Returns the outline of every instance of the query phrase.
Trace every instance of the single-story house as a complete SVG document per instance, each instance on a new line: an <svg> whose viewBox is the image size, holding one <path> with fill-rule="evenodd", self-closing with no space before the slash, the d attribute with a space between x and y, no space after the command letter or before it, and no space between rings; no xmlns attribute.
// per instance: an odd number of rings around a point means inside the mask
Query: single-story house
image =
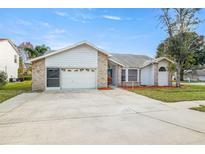
<svg viewBox="0 0 205 154"><path fill-rule="evenodd" d="M7 73L8 79L13 78L18 78L19 59L19 52L17 48L13 42L9 39L5 39L1 38L0 41L0 71L3 71Z"/></svg>
<svg viewBox="0 0 205 154"><path fill-rule="evenodd" d="M32 89L35 90L64 89L87 88L100 88L108 86L108 78L111 78L111 84L114 86L123 86L146 85L152 85L167 86L171 84L171 74L169 71L169 65L172 61L164 57L156 59L153 59L147 56L140 55L122 54L111 54L103 50L88 42L84 41L59 50L48 52L41 56L31 59L32 65Z"/></svg>
<svg viewBox="0 0 205 154"><path fill-rule="evenodd" d="M189 70L184 71L184 80L199 81L205 81L205 69L203 68L199 69L195 69Z"/></svg>

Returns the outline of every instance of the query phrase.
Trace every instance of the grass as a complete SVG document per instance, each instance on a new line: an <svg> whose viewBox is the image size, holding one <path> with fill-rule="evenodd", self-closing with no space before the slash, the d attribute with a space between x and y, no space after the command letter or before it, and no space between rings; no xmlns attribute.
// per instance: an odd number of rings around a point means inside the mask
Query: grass
<svg viewBox="0 0 205 154"><path fill-rule="evenodd" d="M199 105L198 107L194 107L190 108L190 109L202 112L205 112L205 106L203 105Z"/></svg>
<svg viewBox="0 0 205 154"><path fill-rule="evenodd" d="M0 88L0 103L1 103L6 100L20 94L24 92L28 92L31 91L31 81L24 81L24 82L8 83L4 86Z"/></svg>
<svg viewBox="0 0 205 154"><path fill-rule="evenodd" d="M205 86L191 85L185 85L180 88L152 88L138 89L130 90L130 91L149 97L158 100L166 102L173 102L184 101L201 100L205 100Z"/></svg>

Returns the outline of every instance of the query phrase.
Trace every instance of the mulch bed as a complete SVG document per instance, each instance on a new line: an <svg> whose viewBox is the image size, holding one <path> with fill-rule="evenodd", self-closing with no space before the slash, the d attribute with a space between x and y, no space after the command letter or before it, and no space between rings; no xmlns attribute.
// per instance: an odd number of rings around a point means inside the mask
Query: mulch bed
<svg viewBox="0 0 205 154"><path fill-rule="evenodd" d="M149 89L153 89L166 88L177 88L174 86L133 86L135 87L129 86L125 86L127 87L120 87L127 90L138 90Z"/></svg>
<svg viewBox="0 0 205 154"><path fill-rule="evenodd" d="M112 90L112 88L110 87L105 87L101 88L98 88L98 90Z"/></svg>

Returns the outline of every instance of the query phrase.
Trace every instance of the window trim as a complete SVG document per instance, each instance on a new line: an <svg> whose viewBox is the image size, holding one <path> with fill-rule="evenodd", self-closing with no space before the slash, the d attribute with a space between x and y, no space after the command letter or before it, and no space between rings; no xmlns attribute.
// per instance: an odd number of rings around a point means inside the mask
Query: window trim
<svg viewBox="0 0 205 154"><path fill-rule="evenodd" d="M121 72L121 81L124 82L126 81L126 69L122 69ZM124 70L124 76L123 75L122 71L123 72ZM124 81L123 78L123 76L124 77Z"/></svg>
<svg viewBox="0 0 205 154"><path fill-rule="evenodd" d="M138 72L139 74L138 69L133 68L131 69L127 69L128 71L128 82L137 82L138 80ZM129 71L131 70L135 70L136 72L136 80L129 80Z"/></svg>
<svg viewBox="0 0 205 154"><path fill-rule="evenodd" d="M18 63L17 60L17 55L14 55L14 63L17 64Z"/></svg>
<svg viewBox="0 0 205 154"><path fill-rule="evenodd" d="M167 71L166 67L162 66L161 66L158 71L161 72L167 72ZM161 69L163 70L160 70Z"/></svg>
<svg viewBox="0 0 205 154"><path fill-rule="evenodd" d="M121 71L121 82L139 82L139 73L140 69L138 68L122 68ZM129 80L129 70L136 70L137 72L136 76L137 74L136 78L136 81L133 81ZM123 76L122 71L123 71L125 71L124 77L125 77L123 81L122 79Z"/></svg>
<svg viewBox="0 0 205 154"><path fill-rule="evenodd" d="M60 88L60 73L61 69L56 67L47 67L46 70L46 87L49 88ZM54 78L49 77L48 79L48 70L51 69L58 69L58 75L59 75L57 79L56 77ZM58 80L58 84L59 82L58 86L48 86L48 80Z"/></svg>

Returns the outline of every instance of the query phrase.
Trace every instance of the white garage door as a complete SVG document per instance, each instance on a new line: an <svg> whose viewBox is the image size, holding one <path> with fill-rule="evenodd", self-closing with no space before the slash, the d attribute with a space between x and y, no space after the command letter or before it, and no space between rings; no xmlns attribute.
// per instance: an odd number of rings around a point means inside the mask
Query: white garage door
<svg viewBox="0 0 205 154"><path fill-rule="evenodd" d="M94 69L86 69L80 68L82 69L62 69L61 74L61 85L62 89L68 89L85 88L96 88L96 70Z"/></svg>
<svg viewBox="0 0 205 154"><path fill-rule="evenodd" d="M158 77L158 85L161 86L168 86L168 72L165 67L161 67L159 68Z"/></svg>

